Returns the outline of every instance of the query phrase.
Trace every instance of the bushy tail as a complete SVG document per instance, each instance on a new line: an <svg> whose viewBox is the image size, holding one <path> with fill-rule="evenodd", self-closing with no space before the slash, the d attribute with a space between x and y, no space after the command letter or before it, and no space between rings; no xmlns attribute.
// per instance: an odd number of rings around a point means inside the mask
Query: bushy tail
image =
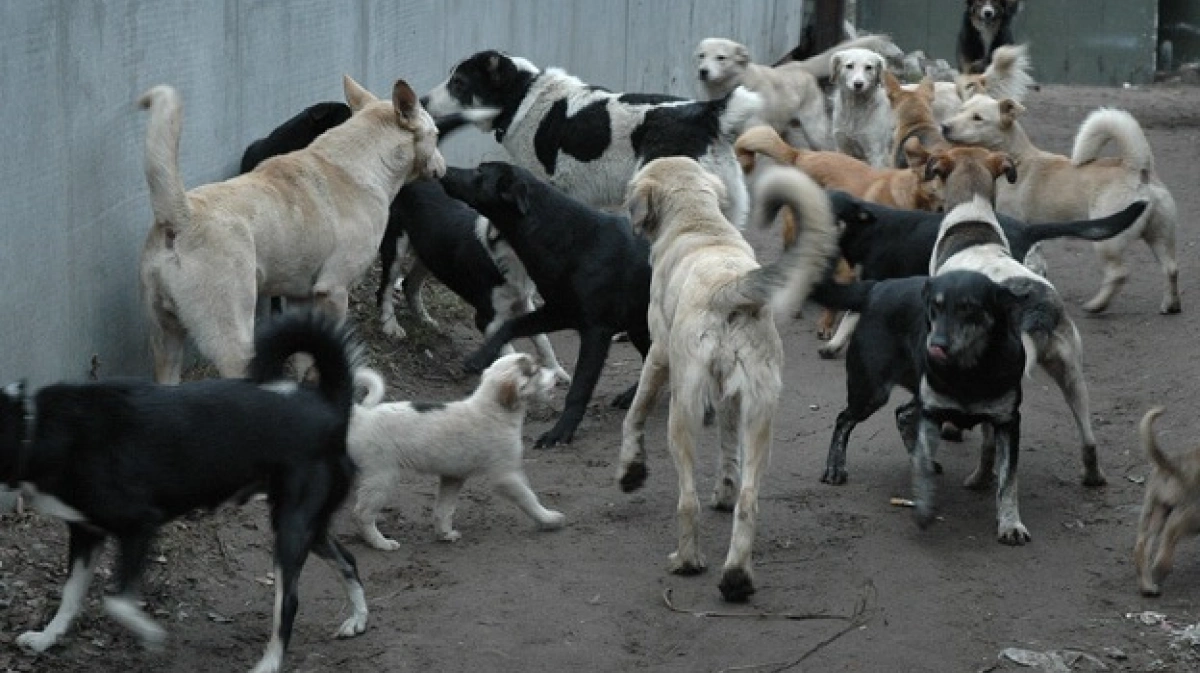
<svg viewBox="0 0 1200 673"><path fill-rule="evenodd" d="M183 227L190 223L190 211L183 183L179 172L178 153L182 122L182 104L177 91L170 86L160 85L147 90L138 100L138 108L150 111L146 134L145 169L155 221L170 226Z"/></svg>
<svg viewBox="0 0 1200 673"><path fill-rule="evenodd" d="M1154 407L1145 414L1139 425L1140 437L1143 448L1150 460L1162 471L1176 478L1186 482L1186 477L1181 473L1176 465L1162 452L1157 443L1156 435L1153 429L1153 424L1164 411L1162 407Z"/></svg>
<svg viewBox="0 0 1200 673"><path fill-rule="evenodd" d="M1128 170L1154 172L1154 161L1153 154L1141 127L1131 114L1125 111L1106 108L1101 108L1090 113L1079 129L1074 142L1071 160L1073 165L1079 166L1096 160L1105 144L1112 139L1117 145L1121 161Z"/></svg>
<svg viewBox="0 0 1200 673"><path fill-rule="evenodd" d="M877 53L889 60L898 60L904 56L903 51L895 45L889 36L880 34L852 38L839 43L823 52L809 58L796 62L800 67L819 79L830 79L832 74L831 69L831 58L833 54L844 49L857 48L868 49Z"/></svg>
<svg viewBox="0 0 1200 673"><path fill-rule="evenodd" d="M363 400L358 404L362 407L373 407L377 405L384 399L386 392L386 387L382 376L370 368L363 367L355 370L353 379L355 386L365 388L367 392Z"/></svg>
<svg viewBox="0 0 1200 673"><path fill-rule="evenodd" d="M999 101L1006 98L1022 102L1035 83L1029 72L1031 65L1027 44L1021 45L1007 45L997 48L993 54L991 62L983 74L987 94Z"/></svg>
<svg viewBox="0 0 1200 673"><path fill-rule="evenodd" d="M1093 241L1105 240L1119 234L1133 224L1141 216L1148 206L1148 201L1135 201L1123 210L1108 216L1087 220L1030 225L1025 229L1031 244L1046 240L1067 237Z"/></svg>
<svg viewBox="0 0 1200 673"><path fill-rule="evenodd" d="M719 115L720 133L721 137L728 142L733 143L743 131L751 120L758 116L762 109L763 101L760 95L739 85L724 98L709 102L709 104L720 106L721 110Z"/></svg>
<svg viewBox="0 0 1200 673"><path fill-rule="evenodd" d="M837 232L827 195L812 179L797 169L788 167L773 167L765 171L755 186L754 211L751 217L760 227L769 227L782 207L787 206L792 210L801 233L796 245L785 251L777 261L746 274L738 284L736 293L745 304L769 305L778 315L790 315L808 295L815 283L822 278L831 262L838 255Z"/></svg>
<svg viewBox="0 0 1200 673"><path fill-rule="evenodd" d="M734 146L737 158L744 172L750 173L755 168L757 155L761 154L769 157L779 163L792 166L801 152L797 149L786 143L772 127L763 125L753 127L745 131L736 141Z"/></svg>
<svg viewBox="0 0 1200 673"><path fill-rule="evenodd" d="M296 353L306 353L312 357L319 376L318 392L334 407L348 416L353 402L355 376L354 363L358 356L359 346L348 326L338 324L334 318L316 312L307 314L292 314L273 321L261 330L255 341L255 355L248 367L248 378L260 384L284 378L284 364Z"/></svg>

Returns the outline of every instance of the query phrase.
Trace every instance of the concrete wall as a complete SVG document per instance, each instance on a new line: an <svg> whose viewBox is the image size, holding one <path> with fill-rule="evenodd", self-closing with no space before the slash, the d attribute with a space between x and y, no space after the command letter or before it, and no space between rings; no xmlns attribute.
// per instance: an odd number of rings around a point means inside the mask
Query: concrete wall
<svg viewBox="0 0 1200 673"><path fill-rule="evenodd" d="M590 81L617 90L691 94L690 54L702 37L725 36L747 43L760 60L772 61L798 42L803 0L433 0L30 0L0 3L0 169L0 268L5 286L0 296L0 381L27 376L32 384L86 377L97 359L101 376L150 373L150 362L138 296L138 256L151 217L142 170L144 118L133 106L137 95L154 84L169 83L181 90L186 112L181 149L182 174L188 187L232 176L244 146L312 102L341 98L340 75L347 72L376 92L387 94L394 79L403 76L421 93L440 81L454 62L482 48L502 48L544 65L560 65ZM453 164L504 156L499 147L475 131L448 142L447 153Z"/></svg>

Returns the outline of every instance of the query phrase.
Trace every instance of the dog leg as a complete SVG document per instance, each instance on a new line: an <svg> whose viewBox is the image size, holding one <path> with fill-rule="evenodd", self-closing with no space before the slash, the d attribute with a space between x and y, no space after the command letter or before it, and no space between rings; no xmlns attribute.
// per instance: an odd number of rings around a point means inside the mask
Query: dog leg
<svg viewBox="0 0 1200 673"><path fill-rule="evenodd" d="M724 600L731 602L745 602L755 591L751 561L753 544L756 536L758 512L758 499L761 481L769 462L772 439L772 426L775 409L775 400L771 399L755 405L753 409L743 409L746 415L742 429L742 444L745 450L742 483L734 513L730 547L724 564L722 578L719 585Z"/></svg>
<svg viewBox="0 0 1200 673"><path fill-rule="evenodd" d="M831 359L836 358L848 342L854 331L859 321L859 314L854 312L846 312L832 339L819 348L819 355L825 359Z"/></svg>
<svg viewBox="0 0 1200 673"><path fill-rule="evenodd" d="M933 457L939 437L939 424L922 409L918 428L917 441L910 457L911 463L914 503L914 519L920 528L926 528L933 522L935 514L934 501L936 493L934 461Z"/></svg>
<svg viewBox="0 0 1200 673"><path fill-rule="evenodd" d="M334 635L338 638L348 638L364 633L367 625L369 612L365 598L365 594L353 555L340 544L330 533L326 532L323 539L318 540L312 549L313 553L330 564L340 577L352 608L352 615L343 622Z"/></svg>
<svg viewBox="0 0 1200 673"><path fill-rule="evenodd" d="M643 329L640 328L629 331L627 334L629 340L645 361L651 345L651 341L648 332ZM636 382L621 393L615 396L611 401L611 406L621 409L629 409L638 390L638 383Z"/></svg>
<svg viewBox="0 0 1200 673"><path fill-rule="evenodd" d="M1197 513L1192 506L1185 505L1174 509L1167 515L1151 571L1151 580L1153 589L1159 590L1162 583L1170 572L1173 565L1173 559L1176 546L1185 535L1196 530L1197 522Z"/></svg>
<svg viewBox="0 0 1200 673"><path fill-rule="evenodd" d="M435 532L439 541L454 542L461 538L461 534L453 528L453 518L456 508L458 496L465 480L457 477L441 476L434 506L434 520Z"/></svg>
<svg viewBox="0 0 1200 673"><path fill-rule="evenodd" d="M298 605L298 580L310 550L309 538L314 532L314 518L297 509L297 505L288 506L286 502L273 503L277 512L284 512L283 516L273 521L276 532L275 549L275 597L274 601L272 634L262 657L250 673L278 673L282 667L283 658L290 640Z"/></svg>
<svg viewBox="0 0 1200 673"><path fill-rule="evenodd" d="M564 525L566 518L562 513L547 509L542 506L535 493L531 490L526 475L518 470L501 476L495 480L495 488L499 494L514 503L531 518L536 521L542 530L555 530L560 528Z"/></svg>
<svg viewBox="0 0 1200 673"><path fill-rule="evenodd" d="M55 645L67 632L82 608L104 540L104 536L96 533L79 524L68 524L70 533L68 558L70 567L70 574L63 588L61 602L55 615L42 631L27 631L16 638L16 644L20 647L40 653Z"/></svg>
<svg viewBox="0 0 1200 673"><path fill-rule="evenodd" d="M1181 303L1178 286L1178 270L1175 253L1175 243L1173 229L1169 235L1157 235L1150 239L1150 227L1148 226L1144 234L1147 238L1147 243L1159 262L1165 277L1164 295L1160 307L1160 314L1173 314L1181 312ZM1164 217L1155 212L1151 217Z"/></svg>
<svg viewBox="0 0 1200 673"><path fill-rule="evenodd" d="M1020 518L1018 503L1019 426L1020 418L1017 412L1010 420L1004 423L993 425L997 453L999 457L998 472L999 478L997 491L998 539L1001 543L1009 545L1023 545L1032 538Z"/></svg>
<svg viewBox="0 0 1200 673"><path fill-rule="evenodd" d="M414 263L408 274L402 282L402 289L409 307L423 323L433 329L439 329L439 325L428 312L424 302L421 290L431 273L418 257Z"/></svg>
<svg viewBox="0 0 1200 673"><path fill-rule="evenodd" d="M1104 276L1101 288L1095 296L1083 305L1085 311L1093 313L1101 312L1105 310L1113 297L1117 294L1126 282L1128 271L1123 262L1120 249L1108 241L1101 241L1094 244L1105 265Z"/></svg>
<svg viewBox="0 0 1200 673"><path fill-rule="evenodd" d="M647 417L656 405L662 388L669 378L670 371L665 346L652 345L643 365L635 395L623 422L622 437L617 478L623 492L635 491L644 484L647 475L644 430Z"/></svg>
<svg viewBox="0 0 1200 673"><path fill-rule="evenodd" d="M570 443L577 428L583 417L601 373L611 344L612 329L593 327L580 332L580 349L574 378L566 396L563 411L554 427L539 437L535 444L538 448L552 446L560 443Z"/></svg>
<svg viewBox="0 0 1200 673"><path fill-rule="evenodd" d="M381 266L381 273L376 297L380 312L381 329L385 334L394 338L403 338L407 335L398 322L395 313L395 299L394 286L400 278L401 272L401 263L407 249L407 236L402 234L396 238L394 245L388 245L387 235L380 248Z"/></svg>
<svg viewBox="0 0 1200 673"><path fill-rule="evenodd" d="M544 306L532 312L507 320L493 331L479 348L464 361L464 370L470 373L480 373L498 357L503 346L518 337L530 337L537 334L546 334L573 327L570 317L557 313Z"/></svg>
<svg viewBox="0 0 1200 673"><path fill-rule="evenodd" d="M1053 335L1050 347L1040 360L1041 365L1057 384L1073 414L1082 440L1081 455L1083 466L1083 485L1090 487L1098 487L1107 484L1107 479L1098 465L1096 442L1090 420L1090 404L1088 391L1082 368L1082 345L1078 332L1068 319L1066 326L1070 331L1059 330Z"/></svg>
<svg viewBox="0 0 1200 673"><path fill-rule="evenodd" d="M394 551L400 548L400 543L383 535L377 527L377 519L392 490L392 477L379 474L364 473L360 479L354 511L354 516L364 541L374 548L383 551Z"/></svg>
<svg viewBox="0 0 1200 673"><path fill-rule="evenodd" d="M981 436L980 458L976 470L965 479L963 483L964 487L973 490L982 490L991 484L994 477L996 450L996 439L995 430L990 423L983 423L980 428Z"/></svg>
<svg viewBox="0 0 1200 673"><path fill-rule="evenodd" d="M1134 550L1134 559L1139 581L1139 588L1142 595L1153 596L1160 595L1161 589L1152 572L1151 557L1159 545L1161 534L1166 521L1167 508L1164 503L1158 502L1153 482L1147 489L1138 525L1138 532Z"/></svg>
<svg viewBox="0 0 1200 673"><path fill-rule="evenodd" d="M677 522L677 549L669 555L669 569L672 573L684 575L698 574L706 569L706 561L697 544L697 515L700 507L696 492L694 476L695 440L702 417L700 410L686 409L684 399L686 395L671 395L669 402L668 435L668 447L677 471L678 497L676 514Z"/></svg>
<svg viewBox="0 0 1200 673"><path fill-rule="evenodd" d="M733 511L737 504L737 496L741 486L741 403L740 395L721 402L719 433L719 469L712 497L712 507L719 511Z"/></svg>
<svg viewBox="0 0 1200 673"><path fill-rule="evenodd" d="M162 648L166 635L165 631L137 605L136 594L152 539L149 531L140 531L122 537L119 542L120 549L116 595L104 598L104 608L109 615L128 629L136 634L146 649L157 651Z"/></svg>
<svg viewBox="0 0 1200 673"><path fill-rule="evenodd" d="M548 337L544 332L533 336L532 338L541 366L552 370L557 381L569 386L571 382L571 377L560 364L553 347ZM522 314L528 314L537 309L531 297L525 297Z"/></svg>

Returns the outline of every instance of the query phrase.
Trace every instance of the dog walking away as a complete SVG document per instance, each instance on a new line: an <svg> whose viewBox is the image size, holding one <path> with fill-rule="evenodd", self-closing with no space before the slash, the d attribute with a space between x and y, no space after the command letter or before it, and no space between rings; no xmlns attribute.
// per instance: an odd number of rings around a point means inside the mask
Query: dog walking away
<svg viewBox="0 0 1200 673"><path fill-rule="evenodd" d="M1020 0L967 0L957 41L957 54L960 72L966 75L984 72L999 47L1012 44L1014 40L1010 24L1020 9Z"/></svg>
<svg viewBox="0 0 1200 673"><path fill-rule="evenodd" d="M558 68L542 70L526 59L494 51L481 51L455 65L448 80L432 89L421 101L434 116L492 109L490 119L473 122L481 131L492 132L518 165L584 203L598 207L619 206L629 179L639 167L656 158L675 155L692 157L723 180L729 197L723 209L734 223L742 224L749 209L744 181L732 152L733 142L751 118L760 112L761 97L741 88L718 100L698 102L660 94L616 93L588 84Z"/></svg>
<svg viewBox="0 0 1200 673"><path fill-rule="evenodd" d="M826 196L814 182L795 169L779 167L765 173L757 186L755 221L767 227L784 204L791 208L802 225L800 240L775 263L760 268L751 247L719 210L724 185L694 161L682 158L665 158L648 163L631 181L628 203L635 228L652 240L653 279L649 315L652 345L645 359L637 392L624 422L618 474L619 485L627 492L641 487L646 477L645 422L663 388L669 384L670 400L667 443L679 477L678 546L668 559L671 572L690 575L704 571L706 562L697 542L698 501L693 478L697 437L702 426L719 422L720 461L713 501L715 508L734 511L732 536L719 587L725 601L745 602L756 589L751 564L760 486L769 461L773 422L781 388L782 344L773 320L776 312L788 315L804 300L813 282L820 278L837 242Z"/></svg>
<svg viewBox="0 0 1200 673"><path fill-rule="evenodd" d="M1172 569L1176 547L1183 538L1200 533L1200 449L1194 449L1175 456L1168 456L1158 445L1153 425L1163 411L1160 406L1147 411L1140 424L1141 444L1151 463L1152 471L1146 482L1145 498L1139 521L1134 556L1141 594L1149 596L1158 596L1161 592L1161 585Z"/></svg>
<svg viewBox="0 0 1200 673"><path fill-rule="evenodd" d="M650 344L647 316L651 273L648 243L633 233L627 218L581 204L518 166L502 162L485 162L476 169L451 171L441 180L449 196L462 200L486 217L516 253L543 299L543 304L532 312L512 318L499 327L465 363L466 370L480 373L500 355L502 347L514 338L569 329L579 333L579 354L563 411L553 428L540 436L535 446L542 447L571 442L603 369L613 335L624 330L643 358ZM612 400L614 406L627 407L634 394L633 387Z"/></svg>
<svg viewBox="0 0 1200 673"><path fill-rule="evenodd" d="M117 592L104 598L105 611L151 647L162 646L166 632L138 607L138 588L156 531L166 522L197 509L211 510L228 501L244 501L256 493L266 492L274 531L275 605L271 640L253 673L278 672L292 632L300 573L310 551L332 565L339 574L353 612L337 631L338 638L363 634L369 613L354 559L328 531L329 520L350 490L355 468L346 451L346 437L353 396L352 360L356 349L347 332L327 316L290 316L267 327L256 341L247 379L215 379L169 387L137 380L51 385L38 391L31 408L20 384L8 386L0 397L0 474L8 488L19 488L34 508L66 521L69 531L69 574L56 615L43 630L24 633L16 639L19 646L39 653L60 642L81 610L107 536L118 541ZM310 353L321 378L317 388L283 380L285 361L298 352Z"/></svg>
<svg viewBox="0 0 1200 673"><path fill-rule="evenodd" d="M358 379L368 387L368 397L354 409L347 440L349 453L360 469L355 516L364 540L377 550L392 551L400 548L400 543L383 535L376 526L379 513L389 500L401 471L408 469L440 477L434 512L435 532L440 540L454 542L462 536L452 525L458 494L468 477L488 476L499 494L516 504L544 530L560 529L565 520L564 514L544 508L531 489L522 466L523 446L522 429L528 403L548 400L557 380L554 371L539 367L528 354L514 353L499 359L484 371L476 391L467 399L446 403L416 402L379 403L384 393L383 381L373 372L362 370Z"/></svg>
<svg viewBox="0 0 1200 673"><path fill-rule="evenodd" d="M343 80L347 101L355 114L347 121L318 136L307 148L269 159L247 174L185 192L179 170L178 153L183 111L177 91L168 86L154 87L139 99L139 106L149 110L145 164L155 221L143 246L140 271L143 301L149 321L157 382L178 383L187 336L225 377L241 377L253 352L254 309L258 296L282 297L292 302L309 303L341 320L347 313L349 287L362 277L374 260L388 217L388 206L404 184L418 177L438 177L446 166L436 146L437 128L405 81L397 80L391 101L381 101L348 77Z"/></svg>
<svg viewBox="0 0 1200 673"><path fill-rule="evenodd" d="M1071 158L1039 150L1031 141L1017 119L1026 109L1018 102L1008 99L999 101L978 94L963 104L962 110L943 124L943 135L952 143L982 146L1009 154L1020 169L1016 185L1000 185L997 200L998 210L1026 220L1049 221L1100 216L1115 212L1136 200L1146 200L1150 205L1139 221L1119 235L1094 245L1104 264L1104 277L1100 291L1082 306L1089 312L1103 312L1126 282L1129 272L1122 259L1123 251L1139 237L1152 249L1166 279L1159 311L1167 315L1181 310L1175 249L1178 214L1174 199L1156 173L1153 153L1139 124L1127 111L1102 109L1091 112L1077 131ZM1117 146L1117 157L1100 157L1101 149L1110 141Z"/></svg>

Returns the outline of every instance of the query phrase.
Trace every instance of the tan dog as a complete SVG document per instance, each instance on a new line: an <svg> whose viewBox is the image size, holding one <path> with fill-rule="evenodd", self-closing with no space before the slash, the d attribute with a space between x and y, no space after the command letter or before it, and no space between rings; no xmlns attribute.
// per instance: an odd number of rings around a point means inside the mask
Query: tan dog
<svg viewBox="0 0 1200 673"><path fill-rule="evenodd" d="M354 113L350 120L321 135L305 149L264 161L253 172L185 192L177 162L183 110L177 91L168 86L153 87L139 99L139 107L150 110L145 161L155 222L145 241L140 265L143 299L150 322L156 381L178 383L186 338L190 334L202 354L214 362L223 377L240 377L253 353L254 310L257 296L283 296L293 303L310 302L340 319L346 316L349 287L360 279L374 261L387 222L389 206L403 184L420 176L441 176L446 165L436 146L437 129L406 82L397 80L391 101L381 101L348 77L344 79L345 96Z"/></svg>
<svg viewBox="0 0 1200 673"><path fill-rule="evenodd" d="M1003 175L1010 184L1017 182L1018 175L1015 165L1007 154L971 146L952 146L948 144L932 153L925 165L925 177L930 180L937 179L944 185L941 190L944 207L948 211L959 205L970 202L978 195L984 196L994 206L996 201L997 181Z"/></svg>
<svg viewBox="0 0 1200 673"><path fill-rule="evenodd" d="M941 149L949 145L942 135L939 124L935 121L933 107L935 95L934 82L928 77L924 78L918 86L912 89L905 89L889 71L885 76L885 84L887 96L892 108L895 121L892 145L892 163L897 168L909 167L905 145L910 138L916 138L925 150L930 151Z"/></svg>
<svg viewBox="0 0 1200 673"><path fill-rule="evenodd" d="M1175 254L1177 212L1173 197L1155 173L1153 153L1138 122L1126 112L1112 109L1098 109L1089 115L1077 133L1071 158L1042 151L1033 144L1017 120L1026 108L1010 99L1000 101L978 94L965 103L961 111L943 124L943 134L950 142L980 146L1009 153L1019 172L1016 185L1001 185L997 198L998 211L1028 221L1049 221L1092 218L1117 212L1136 200L1148 200L1149 206L1141 218L1124 232L1094 245L1106 265L1101 290L1083 306L1089 312L1103 311L1129 275L1122 261L1122 252L1136 237L1144 240L1160 262L1166 280L1160 311L1165 314L1181 311ZM1119 147L1118 158L1101 158L1098 153L1110 139Z"/></svg>
<svg viewBox="0 0 1200 673"><path fill-rule="evenodd" d="M1029 72L1031 66L1027 45L1021 45L1008 45L997 48L986 70L980 74L960 75L955 82L956 91L959 99L959 104L977 94L986 94L998 100L1008 98L1021 103L1030 90L1036 86Z"/></svg>
<svg viewBox="0 0 1200 673"><path fill-rule="evenodd" d="M1171 571L1176 546L1185 536L1200 533L1200 447L1173 458L1166 455L1158 446L1152 424L1164 412L1160 406L1147 411L1140 424L1141 443L1153 467L1152 473L1146 481L1145 497L1139 522L1134 556L1141 594L1156 596L1161 593L1161 583Z"/></svg>
<svg viewBox="0 0 1200 673"><path fill-rule="evenodd" d="M690 158L671 157L651 161L631 179L628 202L633 226L651 240L652 278L648 319L652 345L645 360L635 397L624 422L618 477L623 491L639 489L646 477L645 422L665 384L671 384L668 444L679 477L678 549L670 555L670 571L681 574L703 572L706 562L697 545L697 514L699 507L693 476L697 436L704 424L719 421L720 467L712 504L718 509L734 509L732 536L719 587L726 601L744 601L755 591L750 557L755 535L760 483L768 466L773 422L782 383L783 350L773 317L776 311L788 313L804 300L836 248L836 233L827 197L813 181L792 168L775 167L763 174L756 185L754 221L767 227L785 203L804 223L800 242L774 263L760 268L750 245L720 211L724 185Z"/></svg>

